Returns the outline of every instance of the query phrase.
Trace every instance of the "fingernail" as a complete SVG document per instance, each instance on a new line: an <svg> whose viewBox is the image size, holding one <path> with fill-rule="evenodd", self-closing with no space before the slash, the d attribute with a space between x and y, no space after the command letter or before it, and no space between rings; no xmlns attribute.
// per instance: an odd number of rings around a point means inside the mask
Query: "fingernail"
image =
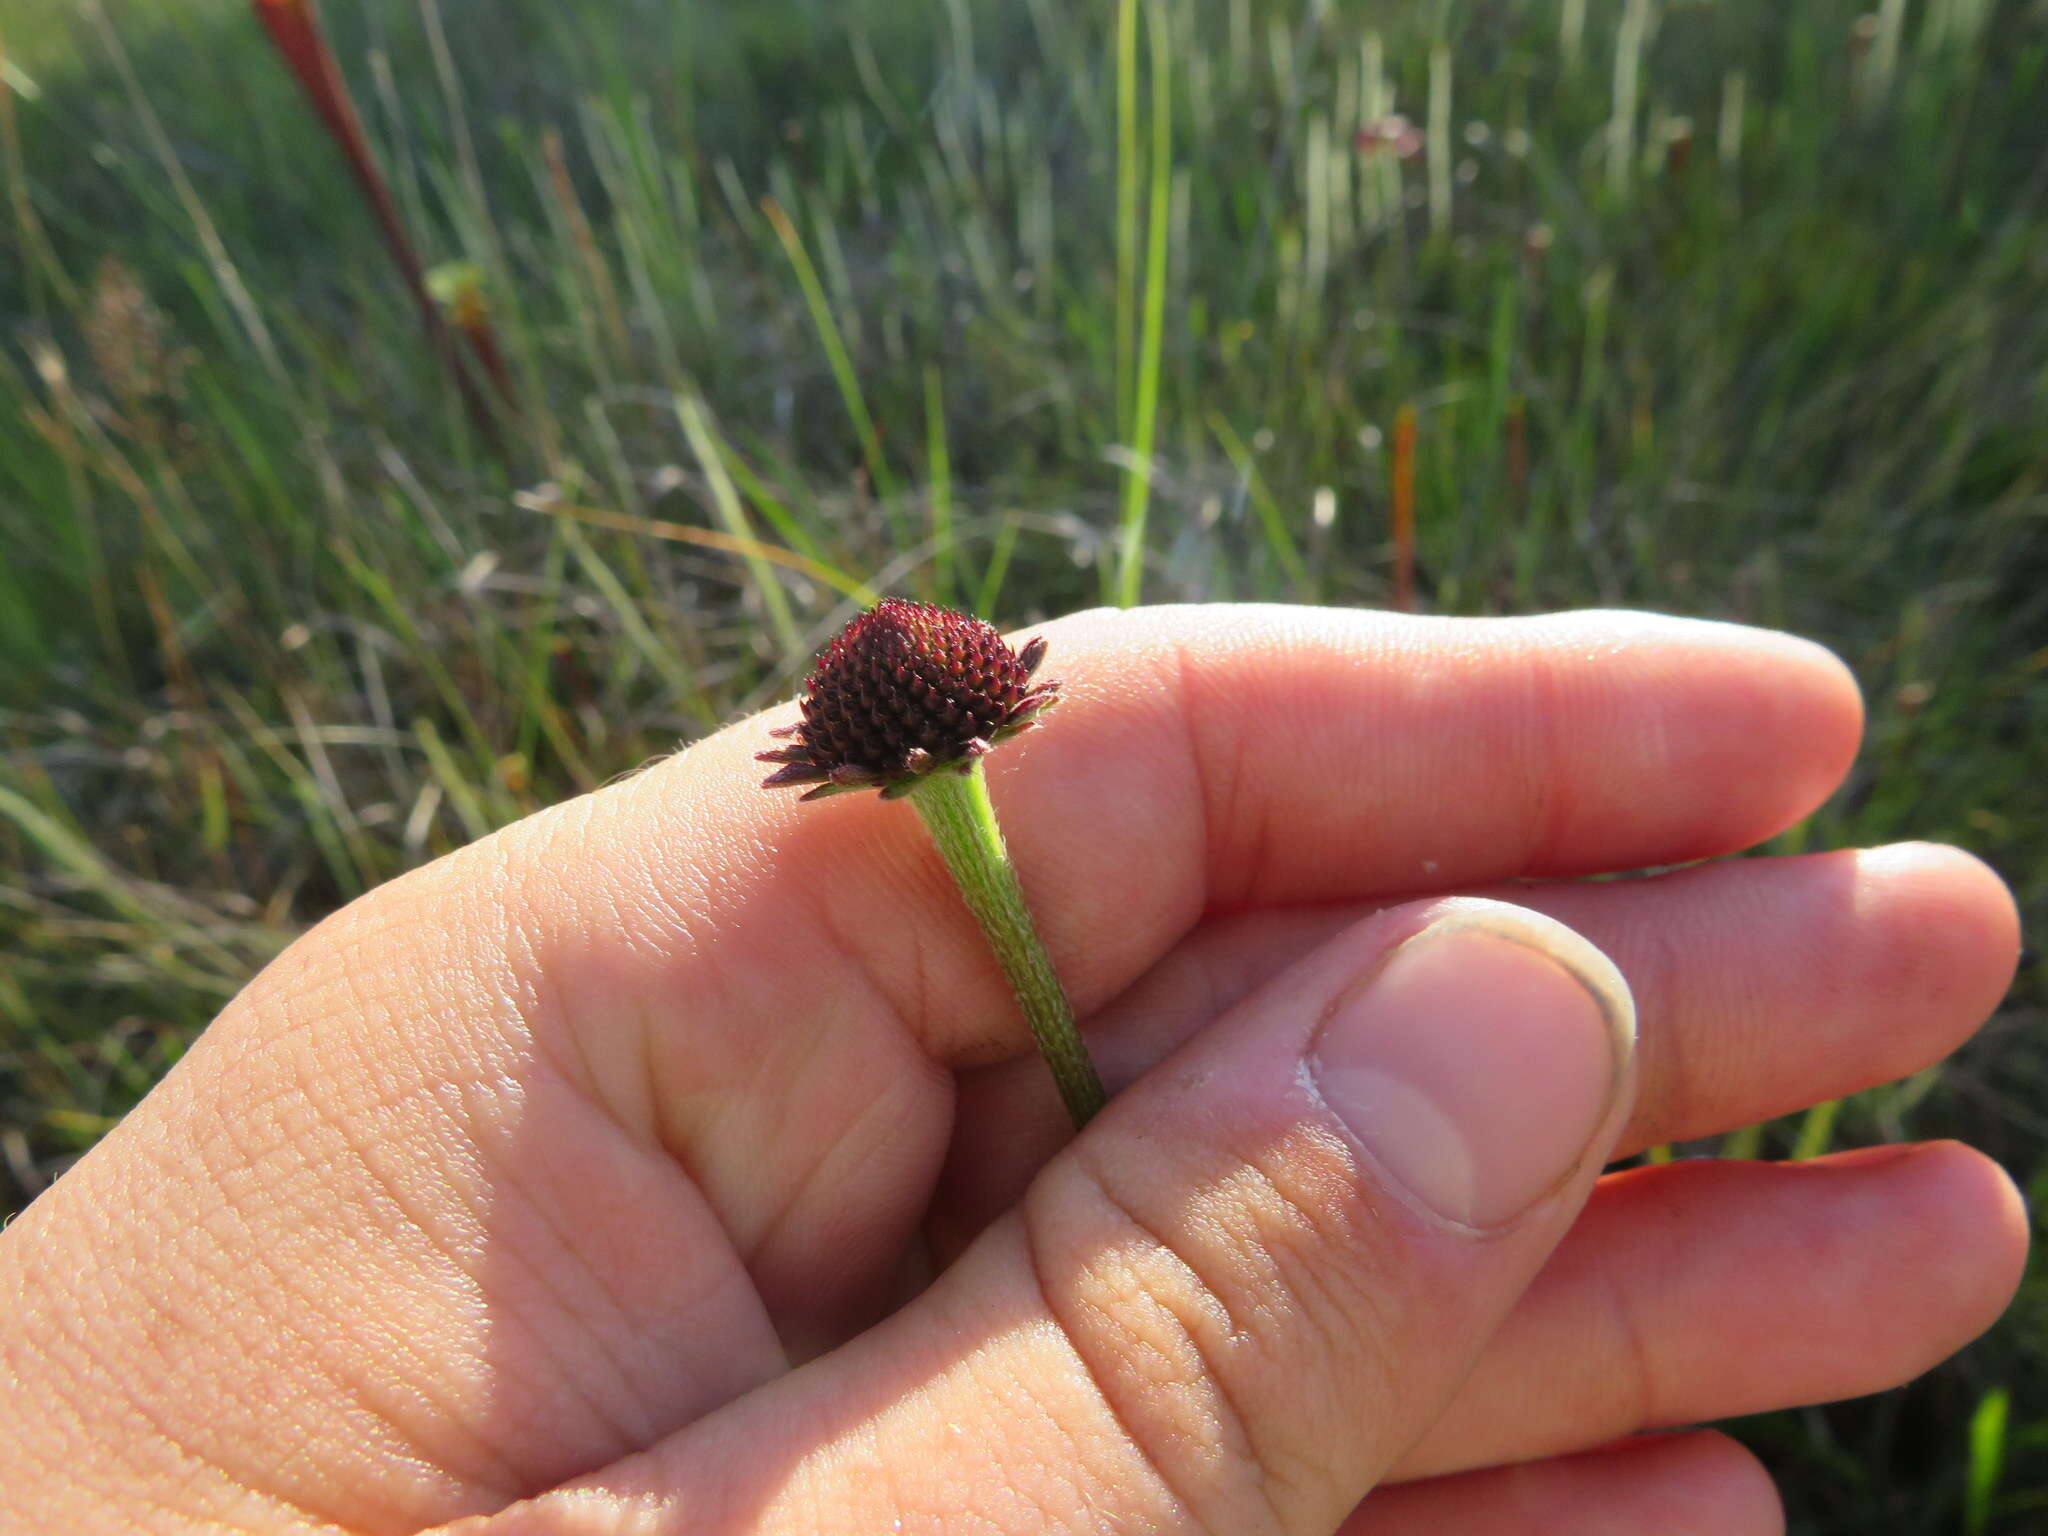
<svg viewBox="0 0 2048 1536"><path fill-rule="evenodd" d="M1481 915L1455 912L1410 939L1337 1001L1315 1044L1311 1071L1325 1101L1379 1165L1420 1204L1450 1222L1478 1229L1498 1228L1532 1206L1578 1169L1609 1120L1627 1081L1635 1025L1626 987L1606 957L1567 930L1533 914L1501 906Z"/></svg>

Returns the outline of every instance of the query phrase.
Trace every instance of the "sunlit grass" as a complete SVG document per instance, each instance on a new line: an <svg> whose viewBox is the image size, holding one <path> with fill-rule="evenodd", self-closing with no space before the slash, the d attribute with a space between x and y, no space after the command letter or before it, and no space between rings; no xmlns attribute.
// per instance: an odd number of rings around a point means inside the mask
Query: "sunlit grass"
<svg viewBox="0 0 2048 1536"><path fill-rule="evenodd" d="M1245 0L1060 8L1048 0L698 5L382 0L323 13L394 208L449 305L486 314L509 408L502 451L476 428L340 159L239 0L15 0L0 21L0 1168L28 1194L111 1124L257 964L334 904L510 819L611 778L793 688L810 646L878 591L947 597L1009 624L1097 600L1299 599L1470 614L1622 602L1798 628L1844 651L1871 697L1871 742L1847 790L1783 851L1927 835L1980 850L2048 917L2048 447L2048 193L2038 127L2048 88L2048 17L2026 4L1722 4L1284 8ZM1997 1339L1905 1395L1755 1426L1811 1531L2021 1529L2048 1504L2048 1289L2036 1283ZM2033 1181L2048 1167L2042 973L2035 963L1986 1038L1946 1070L1676 1154L1792 1155L1889 1136L1963 1134ZM1424 131L1413 160L1367 131L1397 112Z"/></svg>

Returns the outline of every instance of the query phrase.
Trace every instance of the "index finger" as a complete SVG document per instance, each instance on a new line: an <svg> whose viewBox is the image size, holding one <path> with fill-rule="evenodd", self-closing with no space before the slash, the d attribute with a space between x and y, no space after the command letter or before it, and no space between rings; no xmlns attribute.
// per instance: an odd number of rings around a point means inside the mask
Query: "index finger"
<svg viewBox="0 0 2048 1536"><path fill-rule="evenodd" d="M989 758L992 792L1047 942L1082 1014L1126 987L1207 910L1425 894L1518 877L1580 875L1680 863L1740 850L1813 811L1846 772L1860 735L1861 705L1847 668L1819 646L1778 633L1645 614L1594 612L1508 620L1444 619L1284 607L1215 605L1085 613L1042 627L1065 700L1046 725ZM1022 1029L989 1031L1010 1012L1001 981L912 816L862 795L811 808L754 790L763 725L750 721L688 753L700 785L721 784L722 820L751 829L720 881L757 880L771 864L814 906L821 927L856 955L937 1059L955 1066L1022 1044ZM673 864L703 856L672 841Z"/></svg>
<svg viewBox="0 0 2048 1536"><path fill-rule="evenodd" d="M994 799L1039 927L1081 1019L1134 983L1210 910L1266 903L1393 899L1511 879L1681 863L1745 847L1808 813L1832 790L1852 758L1861 722L1858 694L1842 663L1807 641L1733 626L1617 612L1489 621L1220 605L1089 612L1042 627L1065 701L1046 723L988 758ZM891 1262L921 1220L953 1126L952 1070L1029 1053L1029 1035L995 961L912 809L858 794L807 804L761 788L756 754L790 712L736 724L641 779L503 835L490 873L557 1014L536 1030L562 1041L618 1117L674 1152L705 1191L778 1319L819 1312L821 1269L848 1274L849 1316L887 1290Z"/></svg>

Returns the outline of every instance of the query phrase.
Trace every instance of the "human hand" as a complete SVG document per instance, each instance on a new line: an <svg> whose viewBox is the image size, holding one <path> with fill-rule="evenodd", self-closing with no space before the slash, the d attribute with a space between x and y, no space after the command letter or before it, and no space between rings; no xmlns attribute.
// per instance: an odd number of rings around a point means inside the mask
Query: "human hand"
<svg viewBox="0 0 2048 1536"><path fill-rule="evenodd" d="M1553 879L1695 861L1760 841L1818 805L1853 757L1860 712L1846 671L1814 646L1754 631L1623 614L1458 622L1294 609L1220 607L1089 614L1044 627L1067 699L1052 723L989 760L996 802L1043 930L1116 1100L1076 1142L993 963L910 810L861 795L809 807L757 789L766 721L743 722L629 782L553 809L384 887L318 926L256 979L140 1108L0 1237L0 1531L414 1532L461 1520L465 1536L872 1531L1771 1532L1781 1517L1748 1453L1712 1433L1611 1445L1637 1430L1867 1392L1913 1376L1990 1324L2016 1286L2026 1237L2016 1195L1995 1164L1956 1145L1849 1154L1802 1166L1696 1162L1595 1178L1605 1158L1738 1126L1920 1069L1956 1047L2003 994L2018 948L2010 899L1981 864L1929 846L1725 863L1624 883ZM1628 1002L1641 1031L1629 1072L1607 1049Z"/></svg>

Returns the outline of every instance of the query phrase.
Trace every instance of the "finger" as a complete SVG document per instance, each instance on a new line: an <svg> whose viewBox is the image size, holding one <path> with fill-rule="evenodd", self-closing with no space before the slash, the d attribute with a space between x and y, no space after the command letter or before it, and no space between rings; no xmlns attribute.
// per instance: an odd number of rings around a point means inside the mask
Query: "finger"
<svg viewBox="0 0 2048 1536"><path fill-rule="evenodd" d="M1869 1149L1796 1165L1703 1161L1643 1169L1605 1178L1572 1232L1491 1343L1452 1407L1400 1464L1398 1476L1419 1477L1584 1449L1629 1433L1861 1395L1895 1386L1930 1368L1991 1325L2009 1304L2024 1268L2028 1238L2023 1204L2002 1168L1955 1143Z"/></svg>
<svg viewBox="0 0 2048 1536"><path fill-rule="evenodd" d="M1647 1436L1582 1454L1386 1487L1373 1493L1337 1536L1679 1536L1782 1536L1785 1517L1775 1486L1757 1459L1736 1441L1714 1432Z"/></svg>
<svg viewBox="0 0 2048 1536"><path fill-rule="evenodd" d="M1205 909L1423 894L1508 878L1571 875L1684 862L1746 847L1802 817L1833 790L1854 754L1862 717L1852 678L1828 652L1784 635L1634 613L1566 614L1526 620L1428 620L1335 610L1198 607L1087 613L1043 627L1064 702L1048 724L989 759L1006 830L1069 988L1084 1014L1126 987ZM987 1020L1005 1016L1009 1002L938 864L907 816L862 795L811 808L755 791L761 723L747 722L704 743L651 783L641 831L667 871L699 890L707 863L728 888L774 884L809 903L811 925L858 954L938 1058L952 1065L1026 1044L1021 1028L992 1040Z"/></svg>
<svg viewBox="0 0 2048 1536"><path fill-rule="evenodd" d="M1531 904L1625 956L1624 973L1652 999L1637 1109L1617 1153L1719 1133L1910 1075L1945 1058L1981 1027L2009 988L2019 959L2019 920L2012 894L1988 866L1958 849L1909 843L1878 850L1729 863L1670 878L1656 906L1620 899L1624 886L1562 885L1531 889Z"/></svg>
<svg viewBox="0 0 2048 1536"><path fill-rule="evenodd" d="M572 1508L595 1527L608 1517L650 1536L736 1524L767 1533L813 1529L820 1508L842 1529L1011 1528L1306 1532L1331 1531L1454 1392L1475 1353L1570 1221L1626 1108L1628 999L1607 962L1561 927L1515 909L1476 901L1395 909L1352 930L1265 989L1115 1102L1041 1176L1016 1214L989 1230L926 1294L877 1329L632 1460L484 1528L500 1536L557 1529Z"/></svg>
<svg viewBox="0 0 2048 1536"><path fill-rule="evenodd" d="M1861 706L1841 664L1808 643L1726 626L1618 614L1455 622L1312 610L1220 607L1085 614L1044 628L1066 700L1047 724L988 759L1003 824L1057 968L1083 1017L1141 976L1206 911L1242 903L1379 898L1479 881L1687 861L1742 846L1802 816L1831 790L1853 755ZM1029 1038L998 968L911 810L855 795L807 806L758 789L762 720L738 726L499 858L520 870L545 860L544 911L516 900L596 1092L689 1167L729 1229L780 1330L791 1339L838 1339L887 1306L897 1255L921 1222L953 1120L949 1078L920 1070L1030 1054Z"/></svg>
<svg viewBox="0 0 2048 1536"><path fill-rule="evenodd" d="M1911 1074L1943 1058L1982 1024L2008 986L2018 957L2018 920L2011 895L1987 866L1958 850L1913 843L1879 850L1721 863L1648 880L1502 887L1491 893L1544 912L1574 928L1616 961L1637 1000L1640 1034L1637 1106L1617 1153L1724 1131ZM1090 1022L1091 1048L1112 1087L1134 1079L1267 978L1361 914L1357 907L1296 909L1222 917L1198 929L1138 986ZM1020 1059L964 1076L954 1141L935 1214L934 1238L948 1253L1016 1200L1037 1167L1067 1139L1066 1120L1042 1066Z"/></svg>

